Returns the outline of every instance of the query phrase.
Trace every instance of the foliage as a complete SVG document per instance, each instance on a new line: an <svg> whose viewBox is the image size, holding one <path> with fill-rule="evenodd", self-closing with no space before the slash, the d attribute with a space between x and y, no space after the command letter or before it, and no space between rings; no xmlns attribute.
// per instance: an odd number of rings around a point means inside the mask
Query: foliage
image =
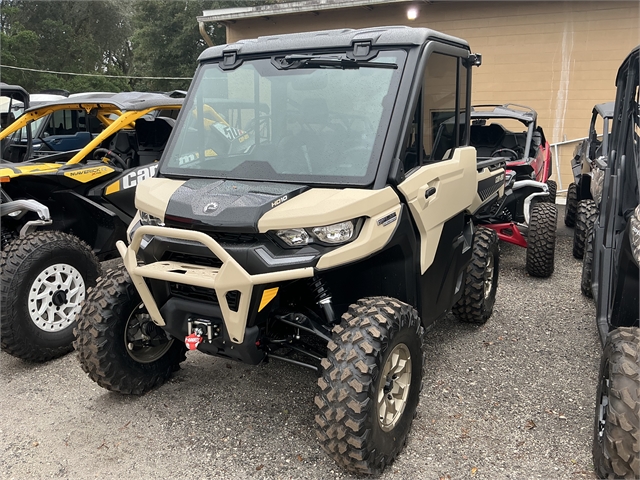
<svg viewBox="0 0 640 480"><path fill-rule="evenodd" d="M0 35L1 59L3 64L37 69L81 73L116 75L127 74L130 68L131 48L128 39L132 34L129 2L106 0L91 2L69 1L48 1L2 0L0 6L2 13L0 17ZM128 82L124 79L62 76L15 70L4 68L0 73L3 82L20 84L30 91L37 91L47 88L62 88L72 91L100 89L114 91L128 89Z"/></svg>
<svg viewBox="0 0 640 480"><path fill-rule="evenodd" d="M92 1L12 0L0 0L0 61L3 65L44 70L99 75L165 77L191 77L195 70L197 57L206 47L195 18L205 10L271 3L283 0L243 1L183 0L96 0ZM163 91L188 88L189 80L158 80L60 75L1 68L0 81L21 85L31 92L60 87L71 92L90 91L121 91L126 90ZM205 28L216 44L225 43L225 30L223 26L209 23Z"/></svg>

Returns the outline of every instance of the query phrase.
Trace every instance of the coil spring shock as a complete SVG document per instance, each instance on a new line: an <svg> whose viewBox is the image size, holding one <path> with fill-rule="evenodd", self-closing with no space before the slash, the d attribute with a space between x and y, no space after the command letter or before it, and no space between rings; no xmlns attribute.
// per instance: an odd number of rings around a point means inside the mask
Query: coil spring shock
<svg viewBox="0 0 640 480"><path fill-rule="evenodd" d="M503 207L504 201L499 201L492 206L491 211L491 216L500 221L507 222L511 222L513 218L511 212L507 209Z"/></svg>
<svg viewBox="0 0 640 480"><path fill-rule="evenodd" d="M328 323L332 325L336 323L335 315L332 304L331 294L323 280L319 277L315 277L310 280L310 287L314 295L316 303L320 306L324 313Z"/></svg>

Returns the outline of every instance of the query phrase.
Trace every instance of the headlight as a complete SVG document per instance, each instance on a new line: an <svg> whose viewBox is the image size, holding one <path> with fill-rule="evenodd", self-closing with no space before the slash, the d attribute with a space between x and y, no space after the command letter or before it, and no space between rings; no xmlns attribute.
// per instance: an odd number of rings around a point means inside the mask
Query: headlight
<svg viewBox="0 0 640 480"><path fill-rule="evenodd" d="M164 226L164 224L161 219L160 219L145 212L140 211L140 216L141 224L143 225L160 226Z"/></svg>
<svg viewBox="0 0 640 480"><path fill-rule="evenodd" d="M307 245L310 240L308 233L303 229L288 229L286 230L280 230L276 232L276 235L285 242L288 246L300 246Z"/></svg>
<svg viewBox="0 0 640 480"><path fill-rule="evenodd" d="M640 204L635 209L633 214L630 218L630 239L632 250L633 256L636 263L640 266Z"/></svg>
<svg viewBox="0 0 640 480"><path fill-rule="evenodd" d="M289 246L303 246L316 241L326 244L337 245L346 243L355 238L356 228L356 220L351 220L326 226L316 227L306 229L302 228L279 230L274 233Z"/></svg>
<svg viewBox="0 0 640 480"><path fill-rule="evenodd" d="M331 244L338 244L348 242L353 236L355 229L354 221L348 221L326 226L313 228L312 232L320 241Z"/></svg>

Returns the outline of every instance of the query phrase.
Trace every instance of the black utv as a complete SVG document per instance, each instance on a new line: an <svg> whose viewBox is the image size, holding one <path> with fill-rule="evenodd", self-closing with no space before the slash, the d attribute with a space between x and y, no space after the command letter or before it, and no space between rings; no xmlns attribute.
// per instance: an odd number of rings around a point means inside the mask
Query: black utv
<svg viewBox="0 0 640 480"><path fill-rule="evenodd" d="M498 280L499 256L497 235L488 229L474 229L472 214L497 199L504 189L504 158L477 161L475 148L469 146L471 67L480 63L465 41L427 29L388 27L361 30L340 30L268 37L209 48L199 58L200 63L155 178L143 181L136 192L137 217L130 228L130 244L118 243L126 270L108 271L88 297L77 328L75 347L83 368L102 388L138 395L164 382L184 359L186 348L250 364L279 359L318 371L317 434L322 448L341 466L354 473L379 473L398 456L405 443L419 401L425 357L422 344L426 329L452 310L462 321L485 323L492 314Z"/></svg>
<svg viewBox="0 0 640 480"><path fill-rule="evenodd" d="M639 311L640 295L639 276L640 254L640 64L640 45L630 53L621 66L616 79L617 89L608 157L605 161L602 199L595 229L592 288L596 302L596 321L604 349L602 354L596 403L593 450L593 458L597 475L601 478L618 478L633 479L640 478L640 334Z"/></svg>

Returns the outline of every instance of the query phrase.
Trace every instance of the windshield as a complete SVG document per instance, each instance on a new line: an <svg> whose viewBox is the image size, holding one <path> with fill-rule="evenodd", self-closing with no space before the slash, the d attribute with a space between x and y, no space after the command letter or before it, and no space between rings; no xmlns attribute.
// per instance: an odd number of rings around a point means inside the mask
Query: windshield
<svg viewBox="0 0 640 480"><path fill-rule="evenodd" d="M260 59L244 61L238 68L225 71L216 64L203 65L199 70L176 128L177 133L165 151L160 171L164 174L252 180L270 180L311 183L336 183L367 185L373 181L406 55L404 51L386 51L367 62L347 62L343 55L331 57L326 55L288 62L282 60Z"/></svg>

